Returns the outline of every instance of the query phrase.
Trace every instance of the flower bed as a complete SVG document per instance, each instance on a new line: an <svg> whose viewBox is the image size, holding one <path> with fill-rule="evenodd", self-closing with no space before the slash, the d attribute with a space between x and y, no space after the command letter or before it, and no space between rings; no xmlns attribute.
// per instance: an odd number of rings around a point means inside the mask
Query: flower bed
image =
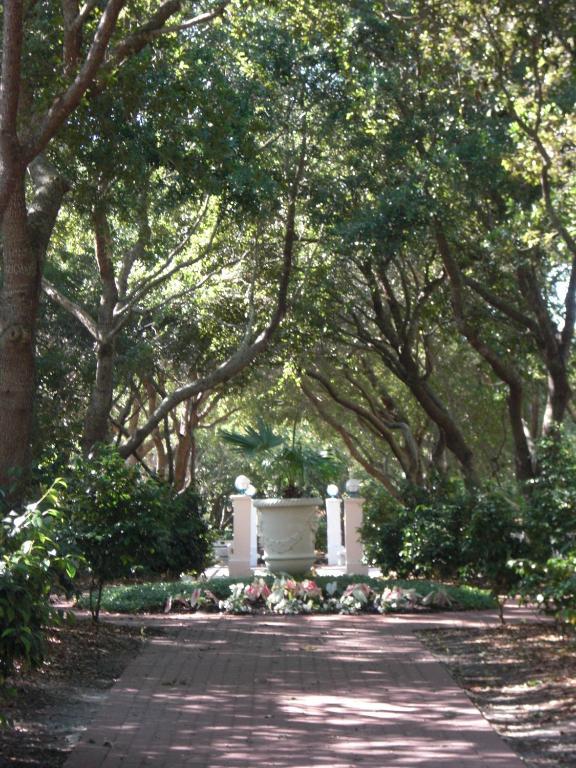
<svg viewBox="0 0 576 768"><path fill-rule="evenodd" d="M276 579L270 587L262 577L249 583L240 582L230 585L230 597L219 600L210 589L200 587L195 588L189 598L171 599L166 609L209 610L237 614L270 613L284 615L293 615L317 613L334 613L354 615L361 613L385 613L402 611L429 610L436 608L455 608L454 601L442 587L429 592L424 597L413 588L386 587L381 591L366 583L353 583L340 590L337 582L328 582L323 589L312 579L298 581L290 577L281 577Z"/></svg>
<svg viewBox="0 0 576 768"><path fill-rule="evenodd" d="M449 585L423 580L394 580L368 577L359 582L358 577L342 576L334 577L318 576L313 579L297 581L287 578L265 576L247 581L227 577L208 580L185 578L174 581L109 585L103 589L102 610L115 613L142 613L208 611L264 612L287 613L290 608L294 612L306 613L314 611L361 611L368 612L441 610L484 610L496 607L495 601L488 591L475 586ZM266 605L266 599L262 596L266 589L274 593L275 611ZM78 601L78 608L88 608L88 596L81 596ZM300 609L300 604L307 605L311 601L312 611ZM299 588L293 585L308 585Z"/></svg>

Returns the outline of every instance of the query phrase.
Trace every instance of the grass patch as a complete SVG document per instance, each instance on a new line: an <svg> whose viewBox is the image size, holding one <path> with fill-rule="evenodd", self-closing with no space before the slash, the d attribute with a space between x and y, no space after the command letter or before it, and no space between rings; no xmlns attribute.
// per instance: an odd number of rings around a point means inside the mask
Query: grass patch
<svg viewBox="0 0 576 768"><path fill-rule="evenodd" d="M108 586L103 589L102 610L117 613L154 613L161 612L168 597L189 597L195 588L202 587L210 589L218 599L224 600L230 596L230 585L241 582L248 583L249 579L229 578L215 578L208 581L200 581L185 578L177 581ZM405 589L414 588L423 596L434 590L442 589L455 601L458 610L479 610L495 608L496 603L489 591L477 587L445 585L437 582L418 580L390 580L379 578L340 576L338 577L317 577L313 580L324 589L328 583L336 582L338 586L337 595L341 595L349 584L362 582L368 584L377 592L382 592L385 587L399 586ZM84 595L79 602L79 608L88 608L88 599ZM274 576L265 576L265 581L271 586L274 580Z"/></svg>

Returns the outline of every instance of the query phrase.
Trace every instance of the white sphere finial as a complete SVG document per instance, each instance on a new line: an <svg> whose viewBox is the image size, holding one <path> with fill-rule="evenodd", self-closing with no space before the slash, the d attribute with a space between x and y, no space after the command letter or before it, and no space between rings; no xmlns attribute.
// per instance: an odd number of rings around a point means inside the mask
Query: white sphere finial
<svg viewBox="0 0 576 768"><path fill-rule="evenodd" d="M327 495L333 498L338 496L339 490L338 486L335 484L329 484L326 489Z"/></svg>
<svg viewBox="0 0 576 768"><path fill-rule="evenodd" d="M251 484L250 480L247 476L243 475L239 475L235 480L234 484L236 489L244 495Z"/></svg>
<svg viewBox="0 0 576 768"><path fill-rule="evenodd" d="M357 495L360 489L360 481L356 479L350 478L346 483L346 491L352 496Z"/></svg>

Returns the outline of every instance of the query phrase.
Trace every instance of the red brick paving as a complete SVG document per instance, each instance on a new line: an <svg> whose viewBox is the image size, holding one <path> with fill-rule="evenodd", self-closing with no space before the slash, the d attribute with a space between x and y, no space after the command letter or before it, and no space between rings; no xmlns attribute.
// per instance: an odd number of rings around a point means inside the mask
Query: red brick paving
<svg viewBox="0 0 576 768"><path fill-rule="evenodd" d="M152 639L142 654L131 663L113 689L98 715L65 764L65 768L273 768L309 768L314 765L335 768L520 768L523 764L492 729L440 665L412 634L415 628L431 624L468 625L495 623L493 614L403 617L385 616L242 617L194 615L166 636Z"/></svg>

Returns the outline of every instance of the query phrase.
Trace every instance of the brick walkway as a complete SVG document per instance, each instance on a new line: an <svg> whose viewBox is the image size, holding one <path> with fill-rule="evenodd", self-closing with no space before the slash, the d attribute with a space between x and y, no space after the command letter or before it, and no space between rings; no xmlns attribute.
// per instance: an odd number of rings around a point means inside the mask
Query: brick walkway
<svg viewBox="0 0 576 768"><path fill-rule="evenodd" d="M194 768L308 768L316 766L344 768L519 768L523 765L477 711L445 671L413 636L414 628L440 624L469 626L496 623L492 614L428 617L240 617L195 615L165 636L154 638L125 671L92 724L65 764L65 768Z"/></svg>

